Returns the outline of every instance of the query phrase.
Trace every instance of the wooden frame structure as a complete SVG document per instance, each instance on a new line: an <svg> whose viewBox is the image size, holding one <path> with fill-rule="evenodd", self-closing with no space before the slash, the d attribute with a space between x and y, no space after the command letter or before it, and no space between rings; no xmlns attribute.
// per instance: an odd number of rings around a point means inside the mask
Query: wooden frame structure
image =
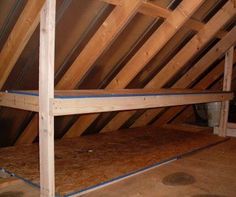
<svg viewBox="0 0 236 197"><path fill-rule="evenodd" d="M222 26L236 14L231 7L229 2L225 7L230 11L226 15L223 11L219 14L202 29L203 24L189 19L193 13L205 0L193 1L185 0L172 12L153 5L145 1L139 0L126 1L116 0L105 0L103 1L117 5L112 13L103 24L95 35L86 46L71 68L67 71L63 78L56 86L57 89L73 89L77 83L89 69L96 60L119 33L136 12L140 11L145 14L149 13L160 16L167 19L162 25L147 41L127 64L104 90L54 91L54 67L55 33L55 16L56 0L46 0L40 15L40 49L39 82L39 92L35 91L12 91L0 93L0 105L3 106L38 112L39 116L40 162L40 174L41 196L55 196L54 159L54 116L125 110L152 108L190 104L214 102L222 102L226 103L233 98L233 94L227 88L225 92L219 91L185 90L175 89L167 90L161 89L150 89L160 82L159 88L172 76L167 74L170 69L176 69L176 71L188 61L200 49L192 47L196 45L201 47L214 35L221 38L226 34L223 32L211 31L216 25L216 21L220 19L220 26ZM149 89L124 89L128 84L146 64L168 41L187 21L188 26L200 32L191 41L162 72L153 79L148 86ZM191 48L188 58L181 62L182 55ZM98 115L90 115L90 119L88 119L86 124L90 124ZM115 19L119 21L115 29L109 31ZM37 16L34 17L32 28L35 30L37 22ZM27 38L33 32L31 28L31 32L24 32ZM73 78L71 74L76 72L79 76ZM175 60L180 67L173 67ZM6 70L8 71L3 80L5 80L10 70ZM163 30L167 34L162 38ZM96 46L101 40L102 46ZM22 43L21 52L26 43ZM152 45L155 42L159 42L157 46ZM93 54L88 52L93 48ZM162 78L163 75L167 75L167 78ZM0 86L5 82L2 80ZM148 12L155 9L155 12ZM42 4L39 4L38 10ZM10 69L14 63L11 63ZM126 72L129 70L133 72Z"/></svg>

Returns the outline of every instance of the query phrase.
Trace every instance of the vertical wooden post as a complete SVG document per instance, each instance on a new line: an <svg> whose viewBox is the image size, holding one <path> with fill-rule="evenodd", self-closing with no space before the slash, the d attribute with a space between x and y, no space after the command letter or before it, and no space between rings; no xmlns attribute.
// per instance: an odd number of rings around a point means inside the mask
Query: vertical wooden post
<svg viewBox="0 0 236 197"><path fill-rule="evenodd" d="M232 77L233 61L234 51L234 47L232 47L226 52L225 57L225 61L224 76L223 87L223 91L230 91L231 89L231 81ZM224 101L226 102L222 102L221 111L220 121L219 130L219 135L224 137L225 136L227 135L227 125L228 121L229 105L229 101Z"/></svg>
<svg viewBox="0 0 236 197"><path fill-rule="evenodd" d="M40 197L49 197L55 196L55 188L54 165L54 118L52 114L50 114L51 103L50 102L54 97L54 66L55 44L55 8L56 0L46 0L43 8L40 15L40 44L39 67L39 135L40 157Z"/></svg>

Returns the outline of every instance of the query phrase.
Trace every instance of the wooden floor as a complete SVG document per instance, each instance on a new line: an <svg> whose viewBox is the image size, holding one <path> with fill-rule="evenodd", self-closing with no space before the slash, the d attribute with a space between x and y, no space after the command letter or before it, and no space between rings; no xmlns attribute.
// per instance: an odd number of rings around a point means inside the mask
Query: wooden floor
<svg viewBox="0 0 236 197"><path fill-rule="evenodd" d="M88 136L75 139L69 139L56 142L55 146L56 174L56 189L57 193L62 195L81 190L101 183L123 175L146 167L187 152L216 143L226 139L215 136L209 134L184 132L171 129L150 128L146 128L125 130L111 133ZM38 144L16 147L12 147L0 149L0 166L15 174L38 184L39 183L38 158Z"/></svg>
<svg viewBox="0 0 236 197"><path fill-rule="evenodd" d="M234 138L210 148L203 150L191 155L141 174L127 179L104 188L84 195L83 197L140 197L145 196L152 197L236 197L236 138Z"/></svg>

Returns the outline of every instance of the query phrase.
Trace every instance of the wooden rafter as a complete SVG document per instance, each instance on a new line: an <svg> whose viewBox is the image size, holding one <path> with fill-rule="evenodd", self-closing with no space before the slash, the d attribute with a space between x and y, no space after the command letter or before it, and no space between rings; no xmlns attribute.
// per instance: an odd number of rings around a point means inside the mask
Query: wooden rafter
<svg viewBox="0 0 236 197"><path fill-rule="evenodd" d="M106 87L108 89L125 88L128 84L144 67L153 57L153 56L159 52L162 48L178 30L191 16L194 12L204 1L191 2L184 0L172 13L165 21L152 35L131 59ZM79 118L76 122L69 130L64 137L69 137L78 136L85 131L88 127L98 116L98 114L92 114L94 115L83 116ZM154 46L153 43L158 43Z"/></svg>
<svg viewBox="0 0 236 197"><path fill-rule="evenodd" d="M181 50L160 72L144 87L147 88L151 88L155 87L160 88L164 86L180 69L184 67L187 62L198 53L198 51L204 47L214 36L217 32L235 16L236 10L232 2L228 1L216 15L207 23L203 29L199 31L199 33L194 36ZM127 112L122 112L115 116L102 130L103 132L108 131L116 130L120 128L131 116L136 113L133 111L129 111ZM147 110L142 116L146 116L146 117L150 118L156 115L157 111L161 111L161 107L155 111L151 117L150 115L151 111ZM224 12L228 9L228 13Z"/></svg>
<svg viewBox="0 0 236 197"><path fill-rule="evenodd" d="M38 0L36 1L27 1L25 7L17 21L7 40L0 53L0 88L1 90L13 68L19 57L36 28L39 22L39 14L42 7L45 1L46 0Z"/></svg>

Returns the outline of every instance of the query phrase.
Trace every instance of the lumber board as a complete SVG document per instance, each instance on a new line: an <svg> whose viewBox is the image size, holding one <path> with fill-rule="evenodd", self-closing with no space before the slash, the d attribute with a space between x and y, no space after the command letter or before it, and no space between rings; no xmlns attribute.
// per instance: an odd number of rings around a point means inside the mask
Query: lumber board
<svg viewBox="0 0 236 197"><path fill-rule="evenodd" d="M181 105L185 105L199 103L205 103L219 101L231 100L233 97L233 93L220 93L214 92L216 93L206 93L200 94L196 93L180 94L182 93L176 94L166 94L168 93L158 95L152 94L146 96L142 95L138 96L139 95L129 96L119 95L111 97L86 97L83 99L79 98L67 99L60 99L56 98L52 101L53 109L51 113L56 116L65 115L80 114L101 112L116 111L128 110L139 109L151 108L171 106Z"/></svg>
<svg viewBox="0 0 236 197"><path fill-rule="evenodd" d="M223 90L231 90L232 77L234 58L234 45L226 52L225 57L225 64L224 73L223 86ZM227 132L227 127L229 111L229 101L224 101L226 102L222 102L221 107L219 128L219 132L218 134L222 136L226 136Z"/></svg>
<svg viewBox="0 0 236 197"><path fill-rule="evenodd" d="M175 89L162 89L158 90L152 89L122 89L118 90L79 90L55 91L55 98L50 98L49 100L51 107L48 108L50 115L56 115L54 116L62 115L77 114L92 113L108 111L113 111L137 109L172 106L188 104L209 102L229 100L233 99L233 93L229 92L213 91L207 91ZM38 95L37 91L14 91L8 93L4 92L0 93L0 105L15 108L28 110L33 105L29 102L33 102L35 111L38 109Z"/></svg>
<svg viewBox="0 0 236 197"><path fill-rule="evenodd" d="M55 183L54 148L54 116L50 112L51 106L50 100L54 98L54 84L55 50L55 37L56 15L56 0L46 0L43 8L40 14L40 23L39 64L39 94L38 98L39 112L38 119L39 117L39 147L40 169L40 197L51 197L55 196Z"/></svg>

